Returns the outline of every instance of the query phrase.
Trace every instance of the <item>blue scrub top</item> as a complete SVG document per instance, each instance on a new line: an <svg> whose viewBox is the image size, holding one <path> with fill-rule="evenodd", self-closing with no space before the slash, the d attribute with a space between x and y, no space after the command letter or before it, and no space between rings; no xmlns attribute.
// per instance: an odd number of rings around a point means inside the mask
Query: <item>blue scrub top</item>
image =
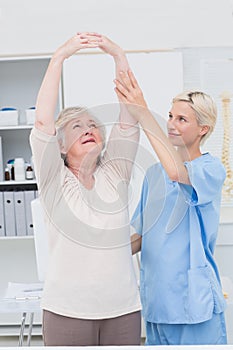
<svg viewBox="0 0 233 350"><path fill-rule="evenodd" d="M226 305L221 288L218 270L213 256L215 247L218 229L222 186L226 175L224 167L218 158L211 156L208 152L192 161L184 163L188 170L191 186L171 181L160 163L154 165L148 169L143 184L141 197L132 219L131 224L142 237L140 283L140 290L143 309L143 314L145 321L156 323L179 324L189 324L202 322L211 318L214 312L218 313L224 311Z"/></svg>

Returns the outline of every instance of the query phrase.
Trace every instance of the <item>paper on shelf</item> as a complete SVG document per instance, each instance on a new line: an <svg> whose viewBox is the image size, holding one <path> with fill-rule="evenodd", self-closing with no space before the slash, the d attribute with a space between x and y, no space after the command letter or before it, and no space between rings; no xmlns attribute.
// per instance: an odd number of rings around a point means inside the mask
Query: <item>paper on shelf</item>
<svg viewBox="0 0 233 350"><path fill-rule="evenodd" d="M30 299L41 298L42 293L43 289L43 283L37 282L39 283L19 283L9 282L8 285L5 295L4 299L15 299L17 300L22 299L26 299L26 300Z"/></svg>
<svg viewBox="0 0 233 350"><path fill-rule="evenodd" d="M0 312L4 313L27 312L41 312L40 301L43 290L43 283L19 283L9 282L8 287L3 298L0 301Z"/></svg>

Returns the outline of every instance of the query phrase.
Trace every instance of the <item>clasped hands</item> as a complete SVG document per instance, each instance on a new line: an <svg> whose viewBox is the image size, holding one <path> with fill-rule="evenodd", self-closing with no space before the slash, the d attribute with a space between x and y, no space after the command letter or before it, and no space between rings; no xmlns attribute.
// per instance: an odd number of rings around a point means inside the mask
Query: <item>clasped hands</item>
<svg viewBox="0 0 233 350"><path fill-rule="evenodd" d="M122 48L105 36L95 32L79 32L71 38L64 44L58 49L62 54L64 58L68 58L76 52L82 49L91 48L99 48L106 53L114 57L115 59L125 54ZM120 76L114 80L115 86L115 91L118 97L119 102L125 104L128 110L133 117L137 120L139 120L141 116L142 109L147 109L147 105L145 100L141 89L132 71L128 70L127 72L123 71L120 72Z"/></svg>

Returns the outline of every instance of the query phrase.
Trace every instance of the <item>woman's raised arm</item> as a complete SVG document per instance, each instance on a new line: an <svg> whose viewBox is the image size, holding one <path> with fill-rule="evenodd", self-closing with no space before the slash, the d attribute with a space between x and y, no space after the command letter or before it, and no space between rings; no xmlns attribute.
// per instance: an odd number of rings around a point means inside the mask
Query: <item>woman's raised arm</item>
<svg viewBox="0 0 233 350"><path fill-rule="evenodd" d="M123 49L115 43L105 36L101 35L102 40L99 44L99 48L103 50L106 53L112 56L114 60L115 64L115 69L116 79L120 80L121 82L121 77L123 72L127 72L129 69L129 64L125 53ZM128 111L124 104L120 104L120 124L122 128L127 128L137 123L137 121Z"/></svg>
<svg viewBox="0 0 233 350"><path fill-rule="evenodd" d="M35 127L43 131L48 134L53 135L55 134L55 123L54 116L57 102L58 98L60 79L61 79L62 67L64 60L72 55L81 49L88 48L93 48L98 47L102 39L100 35L96 33L88 32L83 33L78 33L72 37L57 49L53 55L51 59L42 83L37 97L36 108L36 116Z"/></svg>

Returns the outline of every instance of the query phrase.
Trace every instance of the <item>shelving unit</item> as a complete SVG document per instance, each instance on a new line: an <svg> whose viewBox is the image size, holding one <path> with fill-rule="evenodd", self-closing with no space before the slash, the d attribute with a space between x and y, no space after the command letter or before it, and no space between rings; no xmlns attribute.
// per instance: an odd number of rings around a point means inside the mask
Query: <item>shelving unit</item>
<svg viewBox="0 0 233 350"><path fill-rule="evenodd" d="M36 105L36 97L49 62L50 57L46 56L36 56L34 57L18 57L0 58L0 108L5 107L13 107L17 109L19 113L19 120L18 125L12 126L0 126L0 135L2 142L2 160L3 174L8 160L18 157L23 157L26 163L31 161L31 151L29 141L30 132L33 126L26 123L26 115L25 110ZM25 236L8 236L0 237L0 297L4 295L8 282L29 283L38 282L34 240L33 236ZM0 191L18 191L37 190L36 180L14 181L4 181L3 178L0 182ZM7 336L12 334L14 337L14 327L18 327L22 316L18 313L0 313L0 336L3 328L7 326L8 328ZM41 314L36 316L35 323L41 324ZM61 92L60 94L56 115L61 107Z"/></svg>

